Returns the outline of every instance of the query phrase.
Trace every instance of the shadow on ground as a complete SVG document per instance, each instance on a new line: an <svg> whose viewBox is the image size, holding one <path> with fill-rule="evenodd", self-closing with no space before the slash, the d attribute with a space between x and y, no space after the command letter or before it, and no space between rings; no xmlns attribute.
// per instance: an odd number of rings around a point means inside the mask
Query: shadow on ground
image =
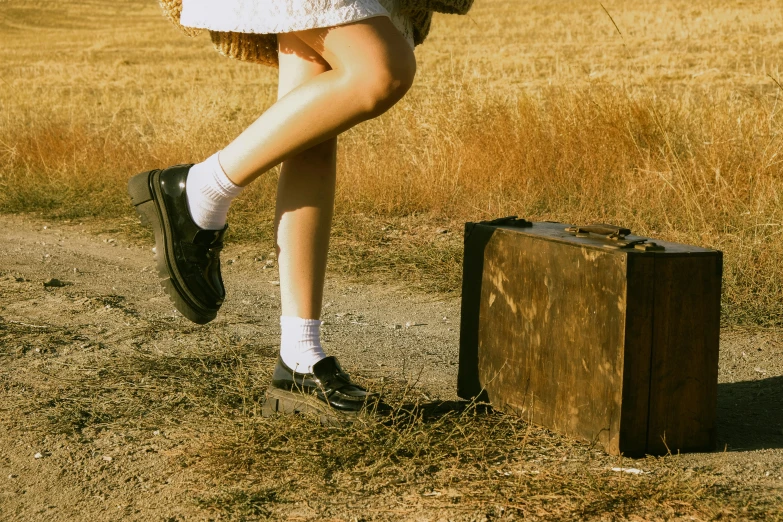
<svg viewBox="0 0 783 522"><path fill-rule="evenodd" d="M783 375L760 380L718 384L717 429L718 450L726 449L734 451L783 448Z"/></svg>
<svg viewBox="0 0 783 522"><path fill-rule="evenodd" d="M717 422L717 443L716 450L742 451L783 448L783 375L766 379L718 384ZM401 414L420 415L424 422L434 422L446 415L460 414L474 408L476 413L490 414L493 410L488 404L463 401L445 401L428 403L403 405Z"/></svg>
<svg viewBox="0 0 783 522"><path fill-rule="evenodd" d="M409 403L402 404L399 408L395 409L393 418L397 420L406 418L409 419L419 418L426 423L431 423L436 422L447 416L461 415L466 413L475 414L491 414L495 411L488 403L457 400L455 401L440 401Z"/></svg>

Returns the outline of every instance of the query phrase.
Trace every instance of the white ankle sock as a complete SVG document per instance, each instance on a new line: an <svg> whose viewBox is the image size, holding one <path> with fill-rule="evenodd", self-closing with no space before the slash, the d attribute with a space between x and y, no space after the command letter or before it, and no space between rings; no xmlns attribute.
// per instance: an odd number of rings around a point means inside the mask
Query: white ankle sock
<svg viewBox="0 0 783 522"><path fill-rule="evenodd" d="M306 319L288 316L280 316L281 330L281 347L280 354L283 362L290 368L299 373L311 373L314 364L326 357L320 342L320 331L321 321L316 319Z"/></svg>
<svg viewBox="0 0 783 522"><path fill-rule="evenodd" d="M200 228L207 230L220 230L225 226L227 215L231 201L241 193L244 188L234 184L226 175L218 160L218 152L204 161L191 167L187 179L186 190L191 217Z"/></svg>

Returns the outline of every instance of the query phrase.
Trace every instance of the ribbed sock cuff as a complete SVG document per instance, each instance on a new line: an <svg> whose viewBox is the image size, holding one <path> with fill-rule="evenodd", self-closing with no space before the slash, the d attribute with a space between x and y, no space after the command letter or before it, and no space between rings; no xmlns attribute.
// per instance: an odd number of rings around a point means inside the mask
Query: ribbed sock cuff
<svg viewBox="0 0 783 522"><path fill-rule="evenodd" d="M219 161L219 151L211 156L204 162L209 166L209 170L212 174L215 183L213 187L221 196L233 199L241 193L244 187L237 185L230 180L224 171Z"/></svg>
<svg viewBox="0 0 783 522"><path fill-rule="evenodd" d="M323 321L315 319L307 319L289 316L280 316L281 330L281 345L280 354L283 361L287 366L300 373L312 373L312 366L326 356L320 343L320 327Z"/></svg>
<svg viewBox="0 0 783 522"><path fill-rule="evenodd" d="M242 192L243 188L233 183L224 172L218 160L218 153L215 153L203 162L195 165L191 168L188 174L186 191L188 198L189 210L194 221L199 227L209 230L219 230L225 226L227 214L232 200Z"/></svg>

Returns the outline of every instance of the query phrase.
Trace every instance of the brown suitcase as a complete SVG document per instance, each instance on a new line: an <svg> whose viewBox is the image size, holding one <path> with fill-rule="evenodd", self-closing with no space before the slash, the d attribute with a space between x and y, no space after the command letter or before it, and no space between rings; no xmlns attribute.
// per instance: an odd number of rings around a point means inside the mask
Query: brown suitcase
<svg viewBox="0 0 783 522"><path fill-rule="evenodd" d="M609 453L633 456L714 449L715 437L722 252L638 237L623 228L606 225L575 227L559 223L532 223L511 217L490 222L466 223L465 232L458 394L465 399L481 397L495 406L562 433L600 443Z"/></svg>

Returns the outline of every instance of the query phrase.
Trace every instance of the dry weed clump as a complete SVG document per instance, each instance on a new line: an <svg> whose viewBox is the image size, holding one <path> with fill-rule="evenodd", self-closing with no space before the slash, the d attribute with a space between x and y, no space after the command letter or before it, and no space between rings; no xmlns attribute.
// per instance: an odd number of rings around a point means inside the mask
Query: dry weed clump
<svg viewBox="0 0 783 522"><path fill-rule="evenodd" d="M461 222L514 214L531 219L571 222L610 221L630 227L639 234L722 249L725 254L724 317L727 323L780 324L783 320L783 241L781 149L780 21L782 12L759 0L741 5L712 6L675 1L568 6L540 0L520 9L512 2L486 1L466 17L438 17L432 38L418 50L421 74L410 96L383 117L355 128L340 139L340 178L331 268L366 277L398 276L429 289L454 291L459 288ZM52 10L27 0L9 0L3 21L0 104L0 206L4 212L41 212L60 217L131 217L124 191L125 180L139 170L202 159L225 144L275 99L275 70L228 62L212 52L207 41L183 38L148 4L75 3ZM234 239L270 241L275 174L271 171L235 204L231 218ZM132 15L119 25L120 11ZM49 47L33 45L40 41L57 42Z"/></svg>

